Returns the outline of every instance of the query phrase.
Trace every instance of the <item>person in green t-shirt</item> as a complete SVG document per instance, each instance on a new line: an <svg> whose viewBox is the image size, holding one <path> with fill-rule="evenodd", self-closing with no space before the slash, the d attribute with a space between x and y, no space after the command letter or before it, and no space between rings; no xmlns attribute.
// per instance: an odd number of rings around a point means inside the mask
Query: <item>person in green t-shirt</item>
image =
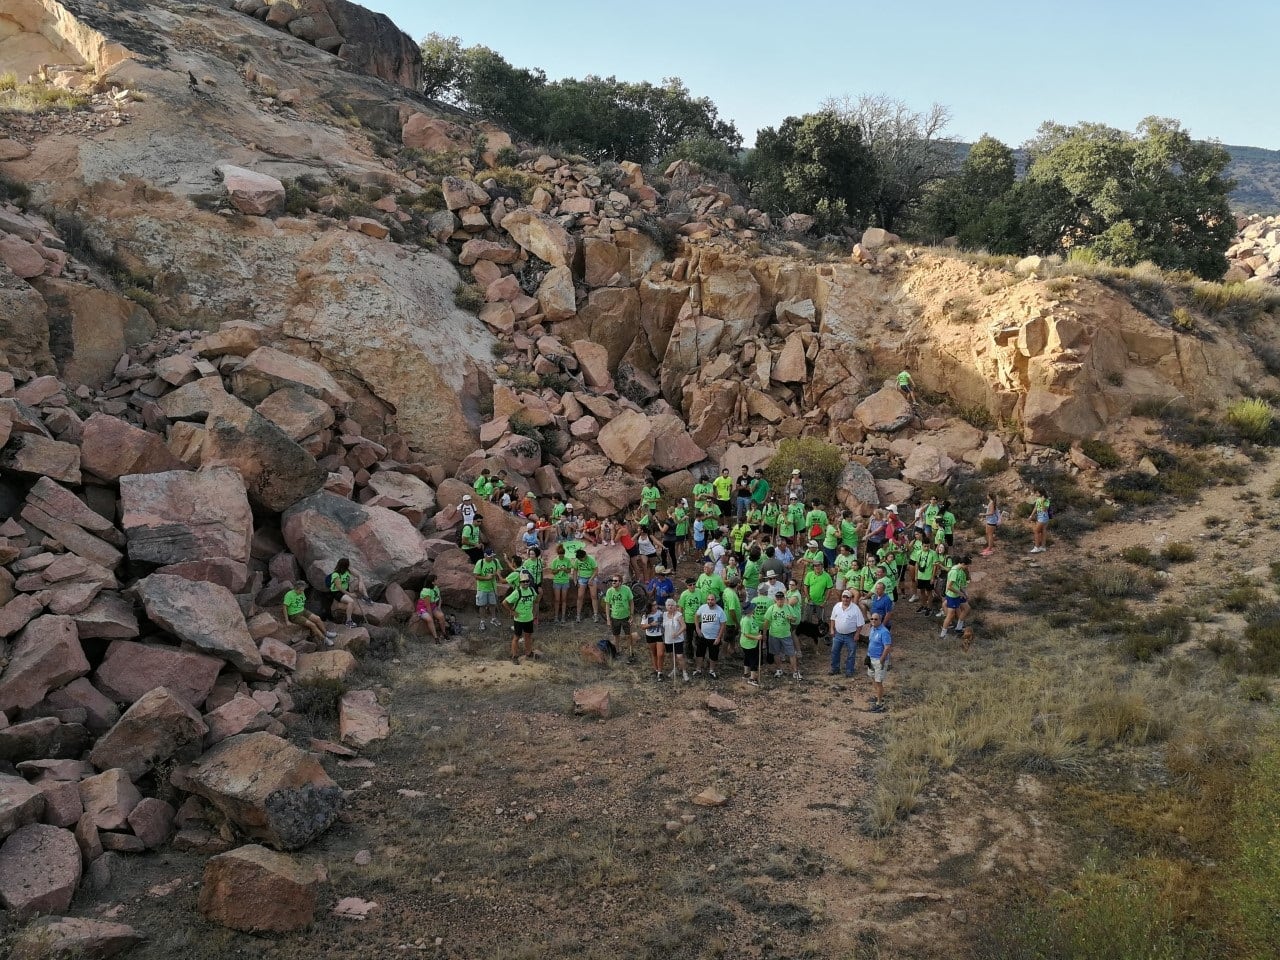
<svg viewBox="0 0 1280 960"><path fill-rule="evenodd" d="M714 495L714 488L705 476L700 476L698 482L693 485L692 494L695 506L702 500L709 499Z"/></svg>
<svg viewBox="0 0 1280 960"><path fill-rule="evenodd" d="M567 602L576 564L569 558L564 542L558 545L550 564L554 602L553 606L555 622L559 624L567 621Z"/></svg>
<svg viewBox="0 0 1280 960"><path fill-rule="evenodd" d="M696 637L697 611L702 604L704 599L697 588L695 579L690 577L685 580L686 589L677 597L677 603L683 616L686 627L686 643L691 644L696 643ZM694 649L690 647L690 652Z"/></svg>
<svg viewBox="0 0 1280 960"><path fill-rule="evenodd" d="M945 638L954 619L956 633L962 633L965 626L965 617L969 609L967 597L967 586L969 581L968 568L970 559L967 555L955 558L953 565L947 576L944 592L944 606L946 611L940 634L940 638Z"/></svg>
<svg viewBox="0 0 1280 960"><path fill-rule="evenodd" d="M714 564L706 561L703 566L703 573L697 578L696 587L699 597L699 604L704 603L707 597L713 594L720 600L724 590L724 580L714 572Z"/></svg>
<svg viewBox="0 0 1280 960"><path fill-rule="evenodd" d="M1042 487L1035 490L1036 495L1032 507L1031 519L1033 526L1033 546L1030 552L1034 554L1044 552L1047 548L1046 542L1047 536L1047 526L1052 517L1052 503L1047 491Z"/></svg>
<svg viewBox="0 0 1280 960"><path fill-rule="evenodd" d="M759 530L762 525L763 517L763 511L761 506L756 504L752 501L746 512L745 519L748 526L754 531Z"/></svg>
<svg viewBox="0 0 1280 960"><path fill-rule="evenodd" d="M921 541L921 548L916 561L916 583L917 593L920 599L920 611L925 612L931 609L933 598L933 583L939 559L939 555L932 545Z"/></svg>
<svg viewBox="0 0 1280 960"><path fill-rule="evenodd" d="M944 543L948 546L954 545L954 530L957 522L957 518L951 509L950 501L944 501L936 517L937 531L935 538L935 543Z"/></svg>
<svg viewBox="0 0 1280 960"><path fill-rule="evenodd" d="M520 644L523 639L524 655L528 658L538 658L533 645L536 611L538 603L538 591L534 588L530 574L525 570L513 571L512 576L516 578L515 585L503 600L503 605L509 608L513 615L513 624L511 646L511 659L514 664L520 663Z"/></svg>
<svg viewBox="0 0 1280 960"><path fill-rule="evenodd" d="M801 557L803 568L806 573L811 570L819 566L825 565L825 555L817 540L809 540L805 551Z"/></svg>
<svg viewBox="0 0 1280 960"><path fill-rule="evenodd" d="M759 585L762 573L762 564L760 552L758 547L753 546L748 553L742 571L742 582L748 593L748 597L754 596Z"/></svg>
<svg viewBox="0 0 1280 960"><path fill-rule="evenodd" d="M333 572L328 576L326 585L330 595L330 616L334 617L335 613L341 616L346 627L355 627L353 616L356 607L365 597L365 587L360 577L352 572L349 558L344 557L339 559Z"/></svg>
<svg viewBox="0 0 1280 960"><path fill-rule="evenodd" d="M767 536L771 538L776 533L781 512L781 509L775 499L771 496L767 502L763 505L761 521Z"/></svg>
<svg viewBox="0 0 1280 960"><path fill-rule="evenodd" d="M807 532L804 528L806 512L805 505L792 494L785 511L785 518L780 525L779 534L790 543L798 536L806 540L808 539Z"/></svg>
<svg viewBox="0 0 1280 960"><path fill-rule="evenodd" d="M436 585L435 576L426 575L415 608L415 622L424 624L429 635L438 644L443 637L448 635L448 622L443 610L440 588Z"/></svg>
<svg viewBox="0 0 1280 960"><path fill-rule="evenodd" d="M926 541L934 538L936 534L937 518L940 508L936 497L931 497L924 511L923 517Z"/></svg>
<svg viewBox="0 0 1280 960"><path fill-rule="evenodd" d="M493 481L489 469L486 468L476 477L473 483L473 490L482 500L489 500L492 496L494 490Z"/></svg>
<svg viewBox="0 0 1280 960"><path fill-rule="evenodd" d="M856 555L858 549L859 539L858 525L853 519L850 511L844 510L841 515L840 524L840 543L850 548L852 552Z"/></svg>
<svg viewBox="0 0 1280 960"><path fill-rule="evenodd" d="M765 476L762 468L756 468L750 487L751 499L756 505L761 506L766 502L770 492L770 485Z"/></svg>
<svg viewBox="0 0 1280 960"><path fill-rule="evenodd" d="M282 601L286 617L289 622L307 629L316 640L327 646L332 646L337 633L333 630L326 630L323 622L319 616L306 610L306 580L298 580L289 591L285 593Z"/></svg>
<svg viewBox="0 0 1280 960"><path fill-rule="evenodd" d="M598 563L584 548L578 551L576 556L570 557L575 563L578 588L576 603L576 622L581 623L585 599L589 597L594 622L600 622L597 580Z"/></svg>
<svg viewBox="0 0 1280 960"><path fill-rule="evenodd" d="M833 565L837 555L840 539L839 526L829 521L824 530L821 545L828 566Z"/></svg>
<svg viewBox="0 0 1280 960"><path fill-rule="evenodd" d="M662 492L650 479L641 490L641 503L646 514L656 511L659 503L662 498Z"/></svg>
<svg viewBox="0 0 1280 960"><path fill-rule="evenodd" d="M690 538L690 513L687 500L682 499L679 503L670 509L669 516L675 524L675 531L676 543L674 549L674 560L673 567L680 562L686 549L687 542Z"/></svg>
<svg viewBox="0 0 1280 960"><path fill-rule="evenodd" d="M471 562L475 564L483 555L479 525L475 523L467 523L462 526L460 534L460 546Z"/></svg>
<svg viewBox="0 0 1280 960"><path fill-rule="evenodd" d="M803 678L798 669L798 658L792 632L795 623L789 610L789 605L782 593L777 593L766 611L767 632L770 652L775 656L787 657L790 661L793 677L798 680ZM782 677L783 673L782 669L776 669L775 677Z"/></svg>
<svg viewBox="0 0 1280 960"><path fill-rule="evenodd" d="M482 558L475 563L473 570L476 580L476 604L480 614L479 630L485 630L485 611L489 611L491 624L495 627L499 626L497 616L498 611L497 580L501 572L501 565L492 548L485 548Z"/></svg>
<svg viewBox="0 0 1280 960"><path fill-rule="evenodd" d="M765 597L759 597L753 601L751 614L741 618L739 643L742 650L744 663L743 672L748 686L759 687L759 673L760 645L763 635L762 624L764 623L763 610L768 601ZM759 619L755 614L755 607L760 607L762 612Z"/></svg>
<svg viewBox="0 0 1280 960"><path fill-rule="evenodd" d="M750 526L744 521L740 521L731 529L730 536L733 552L740 554L743 550L743 546L747 538L751 532Z"/></svg>
<svg viewBox="0 0 1280 960"><path fill-rule="evenodd" d="M625 635L627 641L628 663L636 663L634 648L635 638L631 623L635 612L634 596L629 587L622 583L620 576L614 576L603 596L606 617L613 638L619 638Z"/></svg>
<svg viewBox="0 0 1280 960"><path fill-rule="evenodd" d="M828 515L819 503L814 503L806 513L805 518L804 525L810 537L814 537L814 527L818 528L817 536L821 536L828 524L829 520Z"/></svg>
<svg viewBox="0 0 1280 960"><path fill-rule="evenodd" d="M842 590L848 587L852 588L851 577L851 571L855 568L857 560L853 550L846 544L842 543L838 549L834 565L834 584L837 590Z"/></svg>
<svg viewBox="0 0 1280 960"><path fill-rule="evenodd" d="M733 482L728 468L724 468L718 476L712 480L711 484L713 488L715 499L719 508L721 516L727 516L732 506L731 501Z"/></svg>
<svg viewBox="0 0 1280 960"><path fill-rule="evenodd" d="M914 386L914 382L910 372L903 370L897 376L896 380L898 388L902 392L908 403L914 405L915 401Z"/></svg>
<svg viewBox="0 0 1280 960"><path fill-rule="evenodd" d="M805 575L804 584L807 596L804 607L806 623L826 623L826 596L835 584L825 564L808 569Z"/></svg>

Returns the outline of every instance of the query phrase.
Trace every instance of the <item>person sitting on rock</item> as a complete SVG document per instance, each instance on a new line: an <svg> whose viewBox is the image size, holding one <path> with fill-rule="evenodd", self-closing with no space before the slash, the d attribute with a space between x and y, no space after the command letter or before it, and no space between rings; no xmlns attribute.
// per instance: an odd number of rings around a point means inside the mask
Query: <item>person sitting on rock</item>
<svg viewBox="0 0 1280 960"><path fill-rule="evenodd" d="M480 474L476 477L473 483L473 489L476 495L485 500L489 500L492 496L494 488L493 479L490 475L490 470L486 468L481 470Z"/></svg>
<svg viewBox="0 0 1280 960"><path fill-rule="evenodd" d="M356 606L367 593L360 577L351 571L349 558L344 557L339 560L334 570L327 578L327 584L331 597L331 617L336 618L334 613L340 613L347 627L355 627L353 616ZM351 587L354 580L354 589Z"/></svg>
<svg viewBox="0 0 1280 960"><path fill-rule="evenodd" d="M437 644L441 638L448 635L448 622L443 611L441 593L433 575L427 575L421 588L416 606L415 615L416 620L424 624L428 633Z"/></svg>
<svg viewBox="0 0 1280 960"><path fill-rule="evenodd" d="M299 579L283 597L284 611L289 622L307 629L317 641L327 646L333 646L333 640L337 635L336 631L330 630L326 631L324 624L320 617L306 609L306 581Z"/></svg>

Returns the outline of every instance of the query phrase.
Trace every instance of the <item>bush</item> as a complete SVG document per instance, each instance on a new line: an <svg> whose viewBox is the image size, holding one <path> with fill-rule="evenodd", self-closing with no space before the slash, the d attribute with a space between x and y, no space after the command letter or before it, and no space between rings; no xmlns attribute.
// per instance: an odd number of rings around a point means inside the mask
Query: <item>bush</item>
<svg viewBox="0 0 1280 960"><path fill-rule="evenodd" d="M473 313L478 312L485 302L484 294L477 285L460 282L455 288L454 293L455 305L461 309Z"/></svg>
<svg viewBox="0 0 1280 960"><path fill-rule="evenodd" d="M1249 618L1243 637L1250 668L1256 672L1271 675L1280 673L1280 607L1272 606L1261 610L1255 610Z"/></svg>
<svg viewBox="0 0 1280 960"><path fill-rule="evenodd" d="M1126 626L1123 635L1122 649L1129 658L1144 662L1172 646L1185 642L1190 638L1191 611L1180 607L1164 609Z"/></svg>
<svg viewBox="0 0 1280 960"><path fill-rule="evenodd" d="M1121 598L1145 598L1151 596L1155 590L1154 578L1148 573L1115 563L1101 563L1088 576L1094 592L1104 597Z"/></svg>
<svg viewBox="0 0 1280 960"><path fill-rule="evenodd" d="M1120 468L1124 461L1107 441L1099 439L1087 439L1081 442L1082 452L1104 469L1112 470Z"/></svg>
<svg viewBox="0 0 1280 960"><path fill-rule="evenodd" d="M1274 413L1270 405L1264 400L1256 398L1238 400L1229 407L1226 416L1227 422L1241 438L1260 443L1271 433L1274 417Z"/></svg>
<svg viewBox="0 0 1280 960"><path fill-rule="evenodd" d="M972 426L985 430L992 428L995 424L994 418L988 409L984 406L976 404L962 407L957 411L957 415Z"/></svg>
<svg viewBox="0 0 1280 960"><path fill-rule="evenodd" d="M1241 949L1239 955L1254 960L1273 957L1280 940L1280 911L1276 907L1276 893L1280 888L1280 832L1275 828L1280 821L1280 742L1272 735L1251 766L1248 785L1236 792L1232 820L1235 843L1229 871L1230 876L1222 897L1232 932Z"/></svg>
<svg viewBox="0 0 1280 960"><path fill-rule="evenodd" d="M341 698L347 691L347 685L342 679L331 677L317 676L304 679L294 684L291 690L295 705L295 709L313 723L335 719L338 714L338 705Z"/></svg>
<svg viewBox="0 0 1280 960"><path fill-rule="evenodd" d="M1193 561L1196 557L1196 551L1193 545L1179 542L1173 542L1166 545L1162 551L1163 558L1170 563L1184 563Z"/></svg>
<svg viewBox="0 0 1280 960"><path fill-rule="evenodd" d="M816 438L786 438L780 444L777 454L766 469L766 477L774 490L781 490L790 476L793 469L800 469L808 501L831 505L835 504L839 481L846 464L844 457L839 448L832 444Z"/></svg>
<svg viewBox="0 0 1280 960"><path fill-rule="evenodd" d="M1245 612L1254 606L1261 598L1261 592L1252 584L1236 582L1224 595L1222 601L1222 606L1227 610L1235 612Z"/></svg>
<svg viewBox="0 0 1280 960"><path fill-rule="evenodd" d="M1259 319L1262 314L1280 308L1280 293L1263 285L1235 283L1229 284L1202 282L1194 285L1189 294L1193 305L1208 315L1243 326L1249 325Z"/></svg>

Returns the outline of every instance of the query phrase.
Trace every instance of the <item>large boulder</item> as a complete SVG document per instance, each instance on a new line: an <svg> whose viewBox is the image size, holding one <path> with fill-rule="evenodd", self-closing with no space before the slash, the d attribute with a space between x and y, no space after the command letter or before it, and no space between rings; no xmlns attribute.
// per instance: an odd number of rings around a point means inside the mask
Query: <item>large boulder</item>
<svg viewBox="0 0 1280 960"><path fill-rule="evenodd" d="M113 483L126 474L145 474L166 471L186 470L186 466L172 454L160 435L138 428L118 418L95 412L84 424L81 445L81 468L101 479Z"/></svg>
<svg viewBox="0 0 1280 960"><path fill-rule="evenodd" d="M376 693L371 690L357 690L344 694L339 703L339 724L340 740L351 747L362 748L370 744L387 738L390 734L389 711L378 702Z"/></svg>
<svg viewBox="0 0 1280 960"><path fill-rule="evenodd" d="M80 448L73 444L55 440L38 433L26 432L14 432L0 454L0 467L14 472L53 479L64 483L77 484L82 482Z"/></svg>
<svg viewBox="0 0 1280 960"><path fill-rule="evenodd" d="M112 768L79 781L78 788L85 815L97 830L121 830L127 828L129 815L142 800L141 794L125 770Z"/></svg>
<svg viewBox="0 0 1280 960"><path fill-rule="evenodd" d="M706 459L706 451L693 441L681 419L671 414L663 414L650 418L651 431L654 437L654 446L652 458L652 466L661 472L669 472L683 469Z"/></svg>
<svg viewBox="0 0 1280 960"><path fill-rule="evenodd" d="M130 560L159 565L166 565L222 558L243 567L243 578L247 580L253 529L253 517L244 481L237 470L223 466L206 468L196 472L176 471L123 477L120 484L121 504L121 525L125 532Z"/></svg>
<svg viewBox="0 0 1280 960"><path fill-rule="evenodd" d="M291 440L298 441L331 426L335 420L334 411L328 403L295 387L284 387L274 392L256 406L256 411L280 428Z"/></svg>
<svg viewBox="0 0 1280 960"><path fill-rule="evenodd" d="M109 379L120 357L127 348L148 341L155 334L155 322L146 308L120 294L78 281L45 276L33 281L48 305L50 330L56 331L53 344L62 379L68 382L98 386Z"/></svg>
<svg viewBox="0 0 1280 960"><path fill-rule="evenodd" d="M548 271L539 285L536 295L541 310L551 322L571 319L577 313L576 294L572 272L568 266L557 266Z"/></svg>
<svg viewBox="0 0 1280 960"><path fill-rule="evenodd" d="M0 714L33 707L51 691L89 673L89 665L80 644L73 620L68 616L47 615L36 618L26 625L13 647L6 667L0 677Z"/></svg>
<svg viewBox="0 0 1280 960"><path fill-rule="evenodd" d="M891 433L901 429L911 422L914 415L911 405L897 387L892 385L884 387L864 400L855 408L854 416L869 431Z"/></svg>
<svg viewBox="0 0 1280 960"><path fill-rule="evenodd" d="M145 694L125 712L113 728L97 742L90 755L91 762L100 770L121 769L135 780L158 763L174 758L182 760L192 759L199 754L207 728L198 711L178 695L163 687L158 687Z"/></svg>
<svg viewBox="0 0 1280 960"><path fill-rule="evenodd" d="M40 917L20 931L13 940L10 960L55 960L59 958L82 958L86 960L102 960L122 954L143 942L145 938L134 929L124 924L77 917Z"/></svg>
<svg viewBox="0 0 1280 960"><path fill-rule="evenodd" d="M917 444L911 451L905 461L901 474L903 479L915 484L941 484L946 482L956 466L955 462L940 449L930 444Z"/></svg>
<svg viewBox="0 0 1280 960"><path fill-rule="evenodd" d="M597 441L603 453L615 464L634 474L641 474L651 465L654 453L655 439L649 419L642 413L628 409L612 420L601 430Z"/></svg>
<svg viewBox="0 0 1280 960"><path fill-rule="evenodd" d="M262 666L262 659L247 627L243 613L234 595L218 584L189 580L165 574L154 574L139 582L137 590L149 619L158 626L203 652L225 660L243 672L253 674Z"/></svg>
<svg viewBox="0 0 1280 960"><path fill-rule="evenodd" d="M0 772L0 841L20 827L38 821L44 811L45 799L42 791L22 778Z"/></svg>
<svg viewBox="0 0 1280 960"><path fill-rule="evenodd" d="M242 475L250 500L268 511L279 512L321 488L327 478L327 471L306 451L273 422L241 403L228 399L209 413L200 462L207 467L224 465L233 467Z"/></svg>
<svg viewBox="0 0 1280 960"><path fill-rule="evenodd" d="M196 760L182 776L183 788L212 802L240 831L279 850L299 849L329 828L341 811L342 790L329 778L315 758L272 734L260 732L232 737L220 743Z"/></svg>
<svg viewBox="0 0 1280 960"><path fill-rule="evenodd" d="M43 824L29 824L18 829L8 837L0 848L0 904L17 915L65 911L70 905L81 876L82 867L80 849L73 834L67 830Z"/></svg>
<svg viewBox="0 0 1280 960"><path fill-rule="evenodd" d="M264 216L282 209L285 201L285 188L281 181L267 174L260 173L230 164L220 164L217 168L221 174L231 203L242 213L255 216Z"/></svg>
<svg viewBox="0 0 1280 960"><path fill-rule="evenodd" d="M524 249L555 267L573 267L577 252L577 241L564 227L552 218L526 207L510 212L501 222L501 227Z"/></svg>
<svg viewBox="0 0 1280 960"><path fill-rule="evenodd" d="M166 687L194 707L201 707L212 691L224 663L220 658L173 647L117 639L107 648L107 652L94 677L95 687L118 704L132 704L157 687Z"/></svg>
<svg viewBox="0 0 1280 960"><path fill-rule="evenodd" d="M874 477L863 465L856 463L849 463L842 473L837 485L838 497L842 506L855 512L864 512L864 508L874 509L880 506L880 500Z"/></svg>
<svg viewBox="0 0 1280 960"><path fill-rule="evenodd" d="M256 404L261 402L277 389L291 387L318 398L333 407L344 408L352 403L352 398L329 372L318 363L265 346L253 351L233 372L231 379L234 394L247 403Z"/></svg>
<svg viewBox="0 0 1280 960"><path fill-rule="evenodd" d="M223 926L249 933L296 931L309 926L314 917L316 888L326 877L323 867L253 843L213 857L206 862L198 906L203 917Z"/></svg>
<svg viewBox="0 0 1280 960"><path fill-rule="evenodd" d="M426 514L434 511L436 507L436 497L430 486L424 481L414 475L395 471L379 471L371 476L366 486L371 495L369 502L374 505L396 510L409 509L421 514Z"/></svg>
<svg viewBox="0 0 1280 960"><path fill-rule="evenodd" d="M320 492L301 500L286 511L281 524L285 542L302 567L310 583L318 589L325 587L327 577L340 558L350 558L352 569L371 591L393 582L401 583L425 572L429 566L423 536L404 516L383 507L362 505L327 492Z"/></svg>

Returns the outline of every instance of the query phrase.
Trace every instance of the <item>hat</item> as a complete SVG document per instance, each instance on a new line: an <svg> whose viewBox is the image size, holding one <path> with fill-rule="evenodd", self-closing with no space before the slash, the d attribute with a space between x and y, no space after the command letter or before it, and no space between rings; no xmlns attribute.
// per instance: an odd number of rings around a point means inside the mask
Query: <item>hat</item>
<svg viewBox="0 0 1280 960"><path fill-rule="evenodd" d="M898 508L896 504L891 504L886 508L888 512L896 514L898 513Z"/></svg>
<svg viewBox="0 0 1280 960"><path fill-rule="evenodd" d="M801 472L797 467L797 469L793 469L791 473L792 476L798 476L802 473Z"/></svg>
<svg viewBox="0 0 1280 960"><path fill-rule="evenodd" d="M765 573L767 579L777 579L777 574L775 570L770 570Z"/></svg>
<svg viewBox="0 0 1280 960"><path fill-rule="evenodd" d="M521 570L519 574L520 580L531 580L531 573L526 570Z"/></svg>
<svg viewBox="0 0 1280 960"><path fill-rule="evenodd" d="M686 577L685 580L686 585L694 585L696 582L695 578L691 577Z"/></svg>
<svg viewBox="0 0 1280 960"><path fill-rule="evenodd" d="M664 573L668 572L666 567L662 565L657 565L654 569L655 573Z"/></svg>
<svg viewBox="0 0 1280 960"><path fill-rule="evenodd" d="M470 494L465 494L462 499L464 502L473 500Z"/></svg>
<svg viewBox="0 0 1280 960"><path fill-rule="evenodd" d="M817 548L819 545L817 540L812 539L808 541L807 547L811 548Z"/></svg>
<svg viewBox="0 0 1280 960"><path fill-rule="evenodd" d="M533 522L529 522L526 526L527 531L528 530L532 530L535 528L535 524Z"/></svg>
<svg viewBox="0 0 1280 960"><path fill-rule="evenodd" d="M789 499L792 500L797 500L799 496L795 493L791 493L790 495L789 493Z"/></svg>
<svg viewBox="0 0 1280 960"><path fill-rule="evenodd" d="M494 549L490 546L486 546L483 553L487 556L491 556L494 555Z"/></svg>
<svg viewBox="0 0 1280 960"><path fill-rule="evenodd" d="M565 508L567 512L575 509L574 505L570 502L566 502Z"/></svg>

